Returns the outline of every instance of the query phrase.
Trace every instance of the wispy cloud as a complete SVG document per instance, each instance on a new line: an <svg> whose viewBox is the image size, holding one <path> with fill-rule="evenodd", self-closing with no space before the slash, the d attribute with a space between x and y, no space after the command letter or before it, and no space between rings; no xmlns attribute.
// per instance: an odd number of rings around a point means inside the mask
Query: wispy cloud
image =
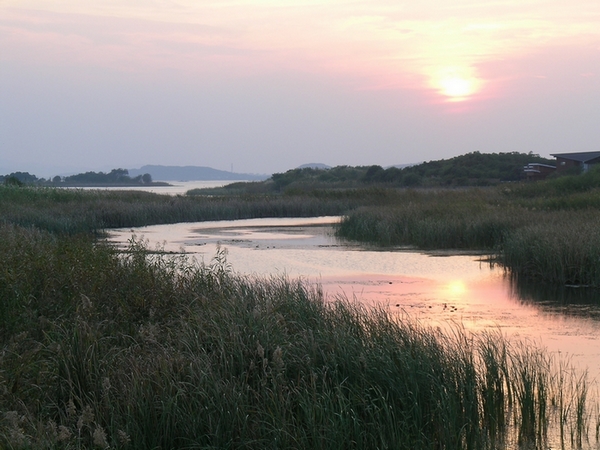
<svg viewBox="0 0 600 450"><path fill-rule="evenodd" d="M51 1L7 0L1 8L0 41L3 57L82 64L107 65L117 69L147 72L166 68L189 73L212 73L227 76L274 71L297 70L360 79L364 86L417 86L439 90L443 72L461 73L476 80L479 86L503 76L481 72L480 67L492 61L519 58L553 45L578 46L600 41L600 4L596 1L583 0L574 7L561 0L548 1L530 0L486 2L430 0L400 3L388 0L275 1L261 0L233 1L156 1L112 0L89 4L73 0Z"/></svg>

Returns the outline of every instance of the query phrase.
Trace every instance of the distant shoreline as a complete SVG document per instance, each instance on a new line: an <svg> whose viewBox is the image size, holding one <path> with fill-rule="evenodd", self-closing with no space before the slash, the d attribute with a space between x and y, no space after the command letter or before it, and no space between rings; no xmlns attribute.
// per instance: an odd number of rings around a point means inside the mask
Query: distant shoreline
<svg viewBox="0 0 600 450"><path fill-rule="evenodd" d="M46 186L51 187L71 187L69 188L83 187L87 188L96 187L102 188L109 187L146 187L169 186L173 186L169 183L160 181L159 182L143 183L63 183L65 182L58 183L54 183L46 184Z"/></svg>

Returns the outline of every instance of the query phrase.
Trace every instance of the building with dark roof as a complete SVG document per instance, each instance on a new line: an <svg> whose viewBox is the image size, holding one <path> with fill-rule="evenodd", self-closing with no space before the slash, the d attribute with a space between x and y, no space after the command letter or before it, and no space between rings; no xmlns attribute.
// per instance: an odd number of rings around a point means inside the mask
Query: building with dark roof
<svg viewBox="0 0 600 450"><path fill-rule="evenodd" d="M524 172L526 176L527 181L536 181L545 179L549 175L556 172L556 167L551 165L539 163L528 163L524 168Z"/></svg>
<svg viewBox="0 0 600 450"><path fill-rule="evenodd" d="M600 152L581 152L579 153L568 153L554 154L550 155L557 159L557 164L556 168L558 173L574 168L581 168L581 172L586 172L591 166L600 162Z"/></svg>

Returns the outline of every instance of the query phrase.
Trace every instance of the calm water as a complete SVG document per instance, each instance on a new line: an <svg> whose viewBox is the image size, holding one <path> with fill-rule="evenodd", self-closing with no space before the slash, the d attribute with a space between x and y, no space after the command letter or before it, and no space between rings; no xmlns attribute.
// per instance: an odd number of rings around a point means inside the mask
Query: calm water
<svg viewBox="0 0 600 450"><path fill-rule="evenodd" d="M600 296L597 292L573 289L560 291L544 290L538 286L514 285L499 267L491 267L481 255L426 253L402 250L384 251L336 240L332 226L339 218L324 217L308 219L260 219L194 223L154 226L132 229L114 230L110 239L123 245L133 234L148 240L151 247L159 245L168 251L186 251L207 264L214 257L218 243L228 250L227 260L236 272L260 276L283 275L302 278L320 283L330 299L342 296L371 305L382 305L395 312L434 326L445 326L451 323L459 323L469 330L499 329L508 337L532 342L571 359L574 365L589 372L590 379L600 379Z"/></svg>
<svg viewBox="0 0 600 450"><path fill-rule="evenodd" d="M70 188L68 189L101 190L127 190L142 191L168 195L184 195L189 190L200 188L210 188L221 187L236 182L232 180L221 181L217 180L210 180L206 181L165 181L170 184L167 186L116 186L94 187L78 187Z"/></svg>

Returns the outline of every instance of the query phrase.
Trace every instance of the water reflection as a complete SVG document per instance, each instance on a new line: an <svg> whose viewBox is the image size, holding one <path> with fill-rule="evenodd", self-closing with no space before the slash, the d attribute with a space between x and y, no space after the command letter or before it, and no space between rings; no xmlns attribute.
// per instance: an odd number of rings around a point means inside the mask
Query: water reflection
<svg viewBox="0 0 600 450"><path fill-rule="evenodd" d="M395 314L410 317L423 323L441 327L457 323L469 330L477 331L495 329L510 337L533 342L559 354L571 356L575 365L589 370L591 378L600 376L600 293L584 288L553 288L511 279L502 269L487 262L482 255L425 253L404 250L384 251L341 241L334 238L332 225L340 219L334 217L305 219L262 219L165 225L131 229L115 230L110 239L123 246L133 233L148 239L151 246L159 244L167 251L185 251L207 264L216 253L217 244L228 249L228 261L237 272L250 275L299 277L321 284L326 295L332 299L342 297L370 305L388 308Z"/></svg>
<svg viewBox="0 0 600 450"><path fill-rule="evenodd" d="M532 282L533 281L519 279L511 276L510 280L511 292L513 296L524 304L531 304L550 312L559 312L566 315L589 318L600 320L600 290L588 287L562 286L554 286Z"/></svg>

